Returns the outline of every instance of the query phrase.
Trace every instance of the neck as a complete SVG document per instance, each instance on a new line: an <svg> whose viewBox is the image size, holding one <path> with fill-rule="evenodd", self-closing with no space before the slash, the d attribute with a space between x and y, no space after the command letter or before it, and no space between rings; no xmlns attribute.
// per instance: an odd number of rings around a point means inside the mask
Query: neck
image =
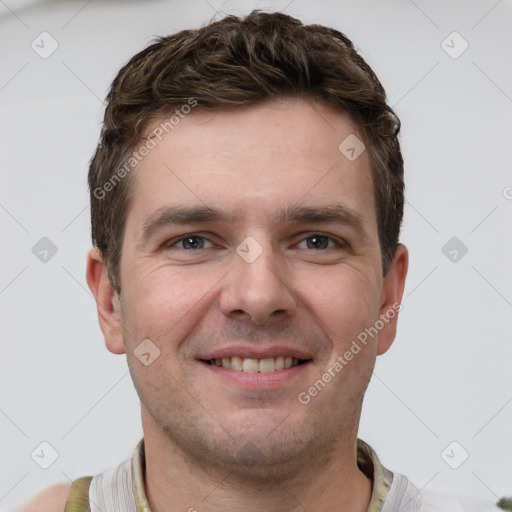
<svg viewBox="0 0 512 512"><path fill-rule="evenodd" d="M279 481L250 479L230 469L221 470L199 465L193 462L176 446L163 435L145 435L144 441L146 460L146 494L152 512L171 512L178 511L201 512L227 512L243 510L249 512L295 512L309 510L320 512L350 510L356 512L366 512L371 497L371 482L357 467L357 439L355 431L349 438L345 438L326 454L321 453Z"/></svg>

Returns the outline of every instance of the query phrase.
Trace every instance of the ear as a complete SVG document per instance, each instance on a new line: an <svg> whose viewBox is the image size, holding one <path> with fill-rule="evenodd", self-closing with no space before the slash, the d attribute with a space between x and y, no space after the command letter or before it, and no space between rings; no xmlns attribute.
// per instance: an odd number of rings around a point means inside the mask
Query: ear
<svg viewBox="0 0 512 512"><path fill-rule="evenodd" d="M96 300L98 319L108 350L115 354L121 354L125 352L119 297L109 280L103 258L98 248L92 248L88 254L87 263L86 276L88 285Z"/></svg>
<svg viewBox="0 0 512 512"><path fill-rule="evenodd" d="M395 338L397 329L398 311L398 307L401 303L404 290L409 258L407 249L405 245L399 244L396 249L390 268L387 274L384 278L381 299L381 304L379 313L379 317L384 323L384 327L380 330L377 348L377 354L380 355L384 353L389 349Z"/></svg>

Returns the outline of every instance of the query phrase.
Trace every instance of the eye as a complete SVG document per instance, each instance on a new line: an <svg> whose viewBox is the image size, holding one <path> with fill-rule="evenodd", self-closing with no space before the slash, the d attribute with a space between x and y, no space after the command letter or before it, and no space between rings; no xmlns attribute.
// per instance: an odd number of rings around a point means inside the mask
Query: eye
<svg viewBox="0 0 512 512"><path fill-rule="evenodd" d="M203 236L193 234L189 234L180 238L169 244L166 248L173 248L175 247L179 249L190 250L195 250L208 248L204 245L209 243L212 248L212 243Z"/></svg>
<svg viewBox="0 0 512 512"><path fill-rule="evenodd" d="M347 245L342 242L329 236L318 234L313 234L300 241L299 245L306 241L306 248L309 249L318 250L327 249L335 247L343 247ZM331 245L328 244L331 243Z"/></svg>

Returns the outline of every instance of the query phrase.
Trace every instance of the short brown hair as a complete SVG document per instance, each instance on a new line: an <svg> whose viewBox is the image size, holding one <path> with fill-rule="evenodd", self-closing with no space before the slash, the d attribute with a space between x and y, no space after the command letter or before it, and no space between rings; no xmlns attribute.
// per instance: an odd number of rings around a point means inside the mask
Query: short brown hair
<svg viewBox="0 0 512 512"><path fill-rule="evenodd" d="M196 30L186 30L161 38L135 56L120 70L109 91L100 142L90 163L89 180L91 200L92 242L102 253L112 285L120 292L119 269L125 222L129 205L131 179L122 179L129 171L125 165L141 142L143 131L153 119L167 115L194 98L196 109L217 109L253 105L285 97L301 97L313 99L340 111L347 112L361 130L371 160L383 276L387 274L398 243L404 204L403 162L398 139L400 121L386 101L385 91L372 69L356 51L351 41L339 31L320 25L303 25L301 21L284 14L254 11L242 18L231 15Z"/></svg>

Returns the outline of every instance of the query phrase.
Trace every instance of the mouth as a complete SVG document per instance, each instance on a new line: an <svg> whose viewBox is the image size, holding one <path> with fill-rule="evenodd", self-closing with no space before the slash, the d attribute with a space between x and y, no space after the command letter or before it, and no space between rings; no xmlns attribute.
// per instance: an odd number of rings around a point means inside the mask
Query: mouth
<svg viewBox="0 0 512 512"><path fill-rule="evenodd" d="M270 357L259 359L251 357L234 356L232 357L225 357L205 360L204 358L200 361L208 365L219 367L240 372L253 373L271 373L282 370L289 369L300 366L312 361L312 359L301 359L290 356L284 356Z"/></svg>

